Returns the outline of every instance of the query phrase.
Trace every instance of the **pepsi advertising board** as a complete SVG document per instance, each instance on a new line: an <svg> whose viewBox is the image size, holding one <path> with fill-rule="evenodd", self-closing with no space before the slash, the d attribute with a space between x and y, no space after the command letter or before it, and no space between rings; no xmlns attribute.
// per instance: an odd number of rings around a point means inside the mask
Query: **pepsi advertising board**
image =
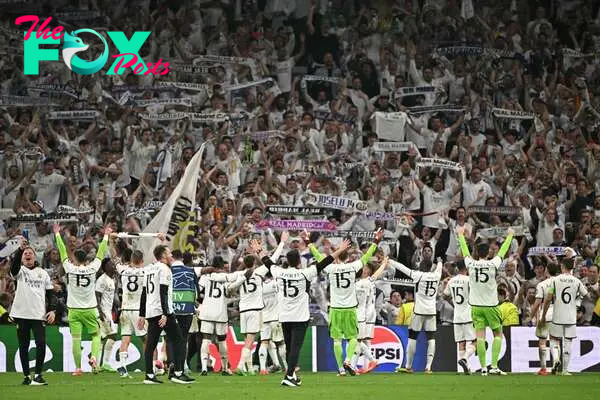
<svg viewBox="0 0 600 400"><path fill-rule="evenodd" d="M502 370L515 373L535 373L540 367L538 357L538 340L535 335L535 327L512 327L504 329L499 365ZM406 326L376 326L370 351L379 364L374 372L393 372L397 367L405 366L408 340L408 330ZM570 372L600 372L600 327L577 327L577 338L573 340L570 368ZM436 352L432 367L433 371L462 373L462 369L458 366L458 348L454 341L453 326L439 326L436 335ZM333 351L333 344L326 326L318 326L313 334L314 347L313 371L338 371ZM422 331L417 338L417 347L413 367L414 371L423 371L425 367L427 348L427 338ZM487 360L491 362L491 346L493 339L493 333L488 329L486 336L487 346ZM472 371L481 369L477 356L473 355L469 361ZM359 368L366 363L362 356L358 363Z"/></svg>
<svg viewBox="0 0 600 400"><path fill-rule="evenodd" d="M374 338L371 343L371 351L378 363L378 367L373 371L378 372L393 372L396 368L405 364L406 352L408 341L408 331L406 327L402 326L375 326L374 334ZM333 341L329 336L328 327L319 326L317 329L317 347L319 350L316 355L317 359L317 371L337 371L337 366L333 350ZM427 343L424 332L421 334L417 342L417 351L413 365L413 369L422 371L425 367L425 358L427 347ZM358 361L358 366L362 366L365 364L363 356Z"/></svg>

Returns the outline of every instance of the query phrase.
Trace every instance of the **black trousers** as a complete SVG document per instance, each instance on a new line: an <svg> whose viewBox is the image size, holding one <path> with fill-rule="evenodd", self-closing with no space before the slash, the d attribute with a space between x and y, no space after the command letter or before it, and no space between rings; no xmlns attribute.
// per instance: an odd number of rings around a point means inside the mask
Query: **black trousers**
<svg viewBox="0 0 600 400"><path fill-rule="evenodd" d="M186 360L187 348L189 332L192 322L194 315L174 315L177 321L181 332L183 343L184 350L183 351L183 359ZM174 357L175 351L174 344L169 340L167 341L168 359L169 364L175 363Z"/></svg>
<svg viewBox="0 0 600 400"><path fill-rule="evenodd" d="M175 371L183 371L184 363L185 346L180 327L174 314L167 316L167 322L163 329L159 325L160 316L147 319L148 323L147 342L145 350L145 364L146 374L153 374L153 353L159 341L161 332L164 330L166 333L167 342L174 345L173 358L175 365Z"/></svg>
<svg viewBox="0 0 600 400"><path fill-rule="evenodd" d="M42 320L15 319L17 326L17 334L19 346L19 352L22 369L25 376L30 376L29 355L29 348L31 337L31 331L33 331L36 347L36 355L35 374L41 374L42 372L46 351L46 342L45 329Z"/></svg>
<svg viewBox="0 0 600 400"><path fill-rule="evenodd" d="M298 364L299 354L303 344L308 325L308 321L303 322L283 322L282 327L286 349L286 360L288 365L287 376L293 376L295 369Z"/></svg>
<svg viewBox="0 0 600 400"><path fill-rule="evenodd" d="M188 346L186 359L189 367L192 368L191 363L192 358L196 355L198 355L196 365L197 372L201 371L201 356L200 354L201 352L202 334L199 332L188 335Z"/></svg>

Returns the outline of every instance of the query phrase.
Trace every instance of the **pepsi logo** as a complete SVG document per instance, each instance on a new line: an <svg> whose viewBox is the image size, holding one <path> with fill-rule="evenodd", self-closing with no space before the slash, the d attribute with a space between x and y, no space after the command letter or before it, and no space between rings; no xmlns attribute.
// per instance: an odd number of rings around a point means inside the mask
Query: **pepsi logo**
<svg viewBox="0 0 600 400"><path fill-rule="evenodd" d="M375 326L374 332L374 336L371 347L371 351L378 363L377 371L388 371L402 365L404 357L404 348L400 338L396 334L396 333L387 327L383 326Z"/></svg>

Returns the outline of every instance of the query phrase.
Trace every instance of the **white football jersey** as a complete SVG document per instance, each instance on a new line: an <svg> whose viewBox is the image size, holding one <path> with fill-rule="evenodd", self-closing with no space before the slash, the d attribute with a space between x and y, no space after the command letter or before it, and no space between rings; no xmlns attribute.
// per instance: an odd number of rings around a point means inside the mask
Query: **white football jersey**
<svg viewBox="0 0 600 400"><path fill-rule="evenodd" d="M122 264L117 264L117 272L121 275L122 299L121 310L134 311L139 310L142 291L144 286L144 268L138 268Z"/></svg>
<svg viewBox="0 0 600 400"><path fill-rule="evenodd" d="M273 265L270 270L273 277L277 280L279 297L278 295L280 309L279 322L305 322L310 319L309 302L309 294L308 294L310 282L318 275L316 265L312 265L304 269L290 268L284 268ZM268 270L264 265L255 270L266 275Z"/></svg>
<svg viewBox="0 0 600 400"><path fill-rule="evenodd" d="M82 266L77 266L73 264L68 260L63 261L63 266L66 274L67 282L67 307L74 309L88 309L97 307L97 303L95 293L96 274L101 266L101 260L96 258L92 263Z"/></svg>
<svg viewBox="0 0 600 400"><path fill-rule="evenodd" d="M10 312L10 317L35 320L44 320L46 313L46 291L54 288L48 272L42 268L38 267L32 269L22 266L15 277L16 283L16 290L14 300Z"/></svg>
<svg viewBox="0 0 600 400"><path fill-rule="evenodd" d="M549 292L552 286L553 276L541 282L536 285L536 299L540 299L542 303L539 308L537 317L540 318L542 314L543 310L543 303L544 299ZM546 316L546 321L552 321L553 317L553 304L551 303L547 311Z"/></svg>
<svg viewBox="0 0 600 400"><path fill-rule="evenodd" d="M151 318L163 315L163 313L160 296L160 285L168 285L167 314L172 314L174 311L173 303L172 282L172 274L170 268L166 264L159 262L144 267L145 279L144 283L146 290L146 318Z"/></svg>
<svg viewBox="0 0 600 400"><path fill-rule="evenodd" d="M226 273L214 273L202 275L198 284L202 291L204 289L204 298L200 310L200 320L205 321L227 323L228 319L227 307L229 294L228 289L230 283L240 279L240 273L234 273L228 274Z"/></svg>
<svg viewBox="0 0 600 400"><path fill-rule="evenodd" d="M502 264L502 259L497 256L490 260L475 260L469 256L463 259L469 271L469 305L474 306L493 307L498 305L497 284L496 278L497 270Z"/></svg>
<svg viewBox="0 0 600 400"><path fill-rule="evenodd" d="M115 281L106 274L102 274L96 282L95 287L95 291L101 294L100 304L100 308L105 316L112 318L112 308L114 300L115 288Z"/></svg>
<svg viewBox="0 0 600 400"><path fill-rule="evenodd" d="M472 322L471 306L468 301L469 295L469 276L459 274L449 280L444 292L445 296L451 296L454 306L454 310L453 323L458 324L468 323Z"/></svg>
<svg viewBox="0 0 600 400"><path fill-rule="evenodd" d="M356 311L357 312L358 322L367 322L367 310L371 295L371 282L367 279L359 279L356 283L356 298L358 302L358 307Z"/></svg>
<svg viewBox="0 0 600 400"><path fill-rule="evenodd" d="M264 307L262 311L262 315L263 323L279 321L279 316L278 291L278 287L277 283L275 279L271 279L271 280L264 282L262 291Z"/></svg>
<svg viewBox="0 0 600 400"><path fill-rule="evenodd" d="M245 271L240 271L241 277L244 281L239 290L239 294L240 298L239 303L239 312L252 311L259 311L264 308L263 293L263 285L264 275L261 275L260 272L255 271L250 278L246 280L244 274Z"/></svg>
<svg viewBox="0 0 600 400"><path fill-rule="evenodd" d="M554 305L552 323L560 325L575 325L577 318L577 308L576 301L578 297L587 297L588 291L581 281L571 274L561 274L552 279L552 285L550 289L554 295Z"/></svg>
<svg viewBox="0 0 600 400"><path fill-rule="evenodd" d="M375 307L376 301L376 288L375 281L371 278L367 278L368 281L371 287L370 292L368 298L366 310L366 322L370 324L375 324L377 316L376 305Z"/></svg>
<svg viewBox="0 0 600 400"><path fill-rule="evenodd" d="M362 269L363 265L362 261L360 259L351 263L345 264L331 264L324 268L324 270L328 275L330 287L330 307L335 308L350 308L357 307L358 304L356 292L356 273Z"/></svg>
<svg viewBox="0 0 600 400"><path fill-rule="evenodd" d="M441 277L442 269L437 267L434 271L429 272L425 272L414 270L411 271L409 277L415 284L415 297L414 314L427 316L436 315L436 302L439 284Z"/></svg>

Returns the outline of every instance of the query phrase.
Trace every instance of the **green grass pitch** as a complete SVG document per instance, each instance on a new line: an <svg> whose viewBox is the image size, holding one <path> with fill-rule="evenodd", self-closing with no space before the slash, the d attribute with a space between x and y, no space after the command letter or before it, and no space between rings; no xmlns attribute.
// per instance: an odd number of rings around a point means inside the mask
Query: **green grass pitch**
<svg viewBox="0 0 600 400"><path fill-rule="evenodd" d="M197 380L192 385L173 385L163 376L164 385L142 385L142 373L132 374L132 378L120 378L116 373L86 374L81 377L73 377L64 373L49 373L44 376L49 383L47 387L21 387L22 375L15 373L2 373L0 377L0 398L8 400L70 400L107 400L128 399L135 400L172 399L207 399L258 400L273 399L332 400L373 399L383 400L408 399L428 400L432 399L459 400L473 399L484 400L495 400L544 399L551 400L570 399L598 399L598 389L600 385L600 374L585 373L567 377L559 376L511 375L503 377L495 376L462 376L446 373L429 375L415 374L410 376L382 373L351 377L337 377L334 373L302 374L302 386L298 388L280 387L281 375L242 377L224 377L217 375L202 377L197 374L191 375Z"/></svg>

